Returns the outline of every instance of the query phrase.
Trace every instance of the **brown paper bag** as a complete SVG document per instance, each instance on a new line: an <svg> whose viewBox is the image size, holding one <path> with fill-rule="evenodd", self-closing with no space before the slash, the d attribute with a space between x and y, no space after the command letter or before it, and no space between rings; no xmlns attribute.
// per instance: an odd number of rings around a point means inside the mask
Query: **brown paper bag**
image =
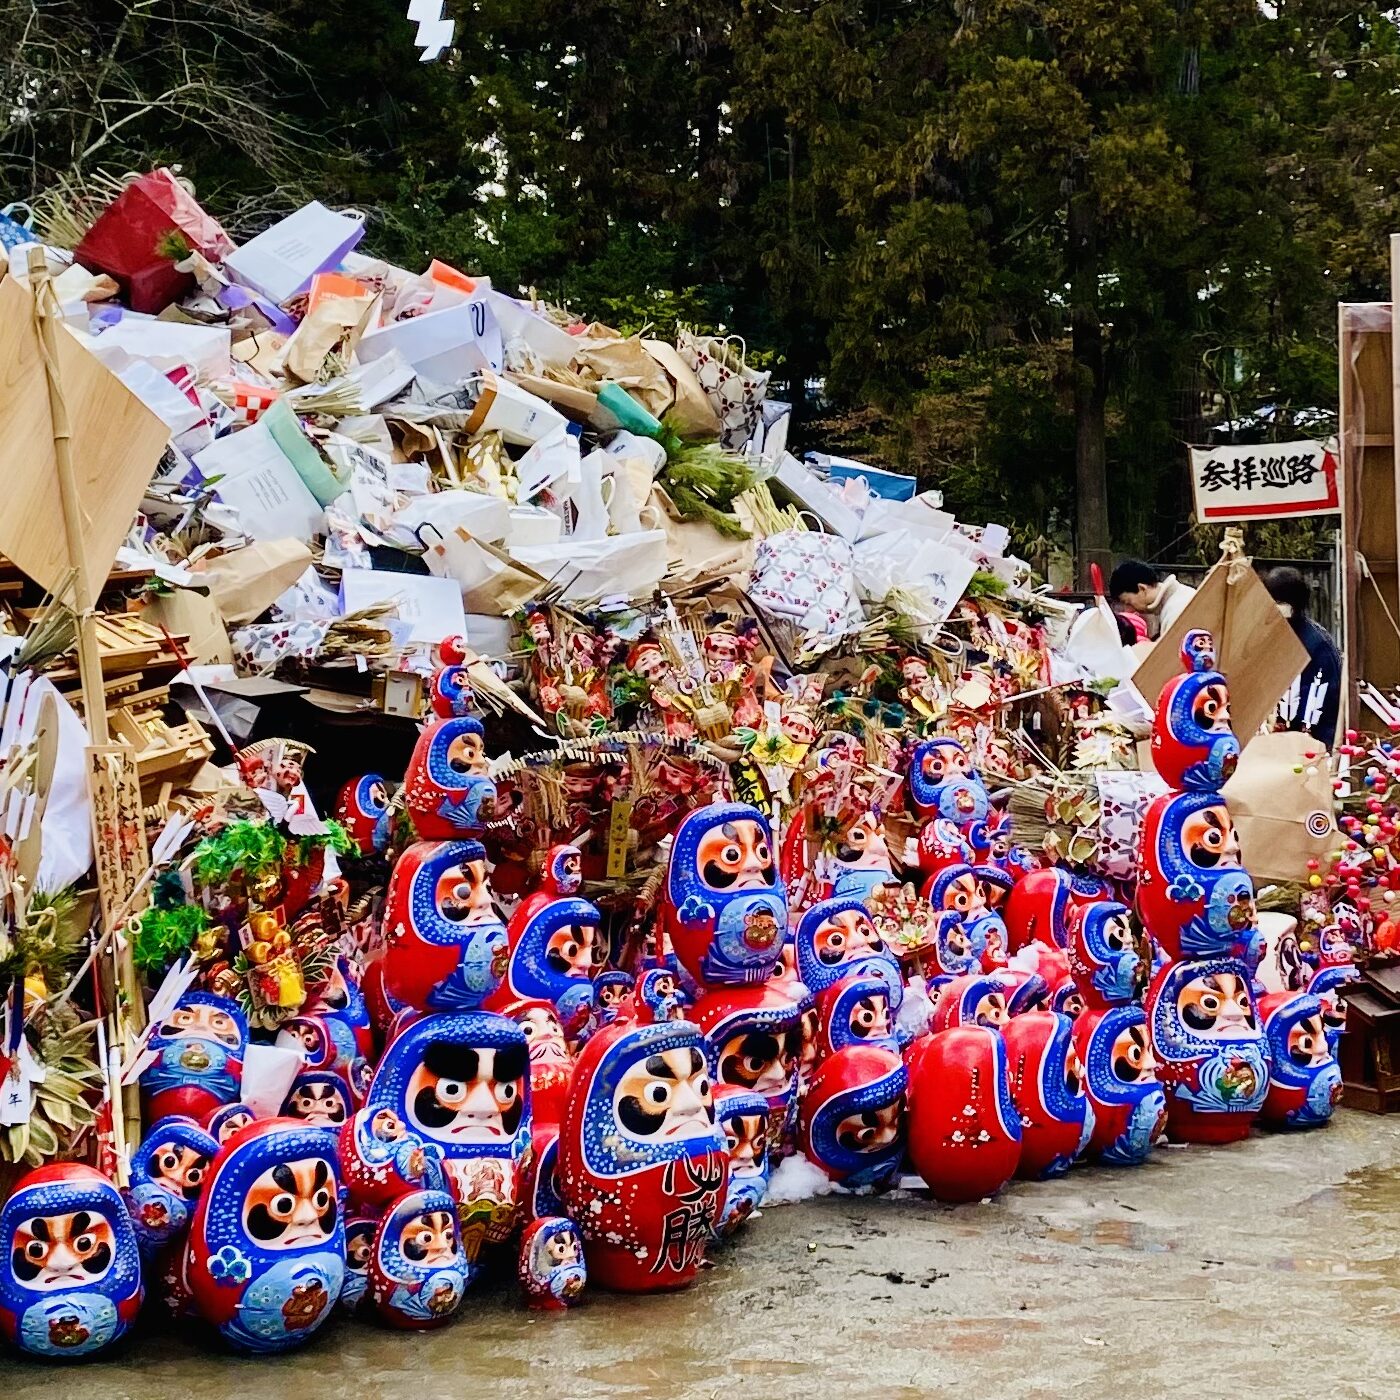
<svg viewBox="0 0 1400 1400"><path fill-rule="evenodd" d="M480 540L476 540L482 551L495 561L500 569L491 578L473 588L464 590L464 606L467 612L497 617L508 616L549 590L549 580L531 567L514 560L503 550ZM567 541L561 541L561 550L567 546Z"/></svg>
<svg viewBox="0 0 1400 1400"><path fill-rule="evenodd" d="M737 540L724 537L705 521L683 521L668 496L660 487L653 486L648 504L641 513L644 528L665 530L671 564L662 586L668 592L674 592L703 578L746 575L752 570L756 539Z"/></svg>
<svg viewBox="0 0 1400 1400"><path fill-rule="evenodd" d="M1222 790L1240 841L1243 864L1259 886L1268 881L1307 881L1309 859L1326 863L1328 857L1344 840L1335 825L1331 774L1327 752L1319 741L1299 732L1277 732L1257 735L1242 755L1237 770Z"/></svg>
<svg viewBox="0 0 1400 1400"><path fill-rule="evenodd" d="M658 419L671 408L674 397L671 382L662 368L645 350L639 338L591 339L581 336L574 362L586 378L614 382L633 393L647 410Z"/></svg>
<svg viewBox="0 0 1400 1400"><path fill-rule="evenodd" d="M1307 654L1252 567L1240 561L1216 565L1179 618L1160 639L1132 677L1133 684L1154 709L1164 683L1183 669L1179 652L1186 631L1203 628L1214 635L1219 668L1229 682L1232 726L1242 746L1248 745L1307 662Z"/></svg>
<svg viewBox="0 0 1400 1400"><path fill-rule="evenodd" d="M641 343L646 350L662 367L674 385L675 402L670 411L670 421L681 436L687 438L717 439L722 431L720 420L695 374L672 345L661 341L645 339Z"/></svg>
<svg viewBox="0 0 1400 1400"><path fill-rule="evenodd" d="M327 357L338 351L348 363L360 339L378 311L381 298L367 288L362 296L325 296L309 311L283 347L283 365L288 372L304 383L316 383L334 375L322 375Z"/></svg>
<svg viewBox="0 0 1400 1400"><path fill-rule="evenodd" d="M153 596L146 606L145 615L174 634L185 634L189 640L182 649L192 664L233 664L234 658L226 627L218 607L212 598L191 589L179 588L170 593Z"/></svg>
<svg viewBox="0 0 1400 1400"><path fill-rule="evenodd" d="M303 574L312 561L311 550L301 541L288 539L255 543L234 551L201 560L195 571L199 582L207 587L226 624L231 627L250 622L259 616Z"/></svg>

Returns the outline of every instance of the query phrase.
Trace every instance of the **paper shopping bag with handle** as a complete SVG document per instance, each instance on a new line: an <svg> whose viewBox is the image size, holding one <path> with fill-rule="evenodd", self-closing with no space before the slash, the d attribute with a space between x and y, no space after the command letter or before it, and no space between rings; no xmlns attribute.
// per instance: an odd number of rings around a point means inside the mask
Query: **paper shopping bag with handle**
<svg viewBox="0 0 1400 1400"><path fill-rule="evenodd" d="M1216 564L1177 621L1165 632L1131 678L1149 705L1154 707L1165 682L1183 669L1179 653L1186 632L1195 628L1211 632L1215 639L1218 667L1229 683L1232 726L1242 746L1248 745L1307 662L1306 652L1247 559L1239 557Z"/></svg>
<svg viewBox="0 0 1400 1400"><path fill-rule="evenodd" d="M1321 742L1299 731L1258 734L1242 755L1237 770L1222 790L1240 842L1242 863L1258 885L1270 880L1307 882L1309 859L1326 866L1328 856L1345 842L1333 819L1332 782L1328 755Z"/></svg>

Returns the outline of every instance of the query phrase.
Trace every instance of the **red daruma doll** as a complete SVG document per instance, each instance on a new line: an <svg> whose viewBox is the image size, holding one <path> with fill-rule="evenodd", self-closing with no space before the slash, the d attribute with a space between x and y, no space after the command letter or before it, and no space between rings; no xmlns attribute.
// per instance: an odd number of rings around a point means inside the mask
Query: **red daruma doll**
<svg viewBox="0 0 1400 1400"><path fill-rule="evenodd" d="M996 1193L1016 1172L1021 1152L1021 1120L1009 1089L1006 1049L1000 1032L987 1027L965 1025L936 1033L910 1056L908 1156L934 1198L951 1203L971 1202Z"/></svg>
<svg viewBox="0 0 1400 1400"><path fill-rule="evenodd" d="M695 1026L680 1020L637 1026L615 1023L590 1038L578 1061L560 1132L558 1182L563 1204L583 1233L591 1279L605 1288L629 1293L677 1289L692 1283L724 1205L729 1167L726 1137L717 1123L703 1038Z"/></svg>

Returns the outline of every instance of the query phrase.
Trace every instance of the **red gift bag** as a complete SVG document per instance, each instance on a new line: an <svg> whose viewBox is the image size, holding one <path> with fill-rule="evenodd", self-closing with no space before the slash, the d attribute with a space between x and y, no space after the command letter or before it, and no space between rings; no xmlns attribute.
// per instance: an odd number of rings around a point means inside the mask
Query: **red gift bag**
<svg viewBox="0 0 1400 1400"><path fill-rule="evenodd" d="M212 261L221 261L237 246L166 168L159 168L132 181L98 219L75 250L76 260L91 271L110 274L120 285L126 302L134 311L156 314L193 287L193 277L176 270L175 264L194 250Z"/></svg>

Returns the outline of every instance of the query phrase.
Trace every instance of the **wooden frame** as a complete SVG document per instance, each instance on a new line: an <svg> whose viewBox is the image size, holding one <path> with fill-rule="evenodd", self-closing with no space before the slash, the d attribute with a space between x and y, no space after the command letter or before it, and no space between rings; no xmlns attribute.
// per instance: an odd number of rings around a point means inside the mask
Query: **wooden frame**
<svg viewBox="0 0 1400 1400"><path fill-rule="evenodd" d="M1396 361L1400 347L1392 333L1390 303L1343 303L1339 305L1339 446L1342 468L1343 661L1347 723L1359 724L1358 686L1363 679L1385 689L1400 685L1400 583L1396 481L1400 473L1395 432L1397 392L1400 382ZM1400 240L1392 240L1392 256L1400 259Z"/></svg>

